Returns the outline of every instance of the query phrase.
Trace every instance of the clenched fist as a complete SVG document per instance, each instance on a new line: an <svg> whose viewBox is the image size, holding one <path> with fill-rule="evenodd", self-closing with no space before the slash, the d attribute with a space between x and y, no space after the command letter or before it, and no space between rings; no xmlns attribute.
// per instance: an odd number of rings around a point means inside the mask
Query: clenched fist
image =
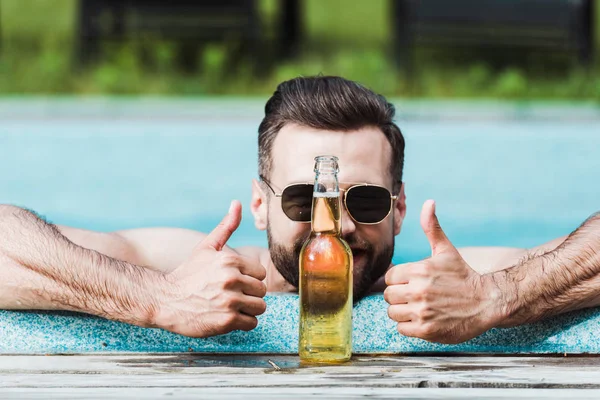
<svg viewBox="0 0 600 400"><path fill-rule="evenodd" d="M235 330L250 331L258 325L256 316L265 312L266 304L263 298L266 293L266 286L263 282L266 276L266 270L258 260L241 255L225 247L227 241L240 224L241 218L241 205L237 201L232 203L228 214L215 229L198 244L190 258L174 270L165 276L163 291L160 296L154 325L184 335L194 337L205 337L222 334Z"/></svg>
<svg viewBox="0 0 600 400"><path fill-rule="evenodd" d="M401 334L441 343L460 343L479 335L495 326L499 319L496 312L500 292L490 276L479 274L468 265L446 236L441 227L435 214L435 202L427 201L423 207L421 215L421 225L431 245L432 257L418 262L397 265L390 269L386 275L387 288L384 293L385 300L389 303L388 314L397 323L397 329Z"/></svg>

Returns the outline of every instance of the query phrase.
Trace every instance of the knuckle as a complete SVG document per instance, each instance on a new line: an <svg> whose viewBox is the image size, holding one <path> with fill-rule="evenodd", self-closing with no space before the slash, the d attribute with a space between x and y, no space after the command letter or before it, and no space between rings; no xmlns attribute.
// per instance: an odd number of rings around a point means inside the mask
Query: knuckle
<svg viewBox="0 0 600 400"><path fill-rule="evenodd" d="M219 255L219 260L221 265L226 266L230 266L230 267L239 265L240 260L238 255L228 252L220 252Z"/></svg>
<svg viewBox="0 0 600 400"><path fill-rule="evenodd" d="M406 328L403 323L398 323L396 327L397 332L404 336L406 336L410 337L415 336L413 332L411 330Z"/></svg>
<svg viewBox="0 0 600 400"><path fill-rule="evenodd" d="M420 285L414 289L412 293L412 298L415 300L419 301L423 301L427 296L427 289L425 285Z"/></svg>
<svg viewBox="0 0 600 400"><path fill-rule="evenodd" d="M260 264L258 264L257 272L257 278L262 281L263 280L267 277L266 268Z"/></svg>
<svg viewBox="0 0 600 400"><path fill-rule="evenodd" d="M427 321L431 319L433 312L426 303L422 303L418 308L416 313L418 317L421 321Z"/></svg>
<svg viewBox="0 0 600 400"><path fill-rule="evenodd" d="M261 281L266 278L266 270L264 266L258 262L251 259L244 259L240 260L244 263L245 270L247 271L246 274L252 277Z"/></svg>
<svg viewBox="0 0 600 400"><path fill-rule="evenodd" d="M385 275L385 281L386 285L390 285L394 283L395 281L394 276L395 278L395 272L397 267L391 267L393 268L389 269Z"/></svg>
<svg viewBox="0 0 600 400"><path fill-rule="evenodd" d="M384 299L390 306L393 305L402 303L402 300L406 297L407 293L402 294L402 292L393 287L389 287L385 289L384 294Z"/></svg>
<svg viewBox="0 0 600 400"><path fill-rule="evenodd" d="M383 294L384 300L389 304L391 304L390 295L391 297L391 291L390 287L388 287L384 290ZM389 311L389 308L388 309Z"/></svg>
<svg viewBox="0 0 600 400"><path fill-rule="evenodd" d="M388 307L387 310L387 314L390 319L395 320L395 314L392 308L393 307Z"/></svg>
<svg viewBox="0 0 600 400"><path fill-rule="evenodd" d="M426 287L420 287L416 289L415 290L412 295L413 300L425 303L428 303L431 296Z"/></svg>
<svg viewBox="0 0 600 400"><path fill-rule="evenodd" d="M258 323L258 322L257 318L253 317L251 317L247 323L243 325L242 329L245 331L249 331L252 330L257 327Z"/></svg>
<svg viewBox="0 0 600 400"><path fill-rule="evenodd" d="M428 298L428 299L432 297L433 293L432 292L434 288L432 282L429 280L422 280L418 285L415 290L415 293L423 299Z"/></svg>
<svg viewBox="0 0 600 400"><path fill-rule="evenodd" d="M424 296L423 292L419 289L420 290L415 290L410 296L411 300L414 301L423 301L424 297Z"/></svg>
<svg viewBox="0 0 600 400"><path fill-rule="evenodd" d="M232 270L228 271L224 271L224 275L222 277L221 284L222 288L226 290L231 289L237 285L239 283L241 275L237 273Z"/></svg>
<svg viewBox="0 0 600 400"><path fill-rule="evenodd" d="M237 300L234 296L225 294L221 296L219 300L221 307L228 310L235 309L237 304Z"/></svg>
<svg viewBox="0 0 600 400"><path fill-rule="evenodd" d="M387 310L388 317L394 321L398 322L402 322L401 319L406 319L407 314L403 314L399 308L394 306L390 306Z"/></svg>
<svg viewBox="0 0 600 400"><path fill-rule="evenodd" d="M426 339L435 339L437 336L437 329L435 325L431 323L425 323L420 327L419 332L419 336Z"/></svg>
<svg viewBox="0 0 600 400"><path fill-rule="evenodd" d="M267 308L267 305L265 301L261 299L257 306L257 314L255 315L260 315L265 313Z"/></svg>
<svg viewBox="0 0 600 400"><path fill-rule="evenodd" d="M222 313L220 323L224 328L228 329L232 327L237 321L237 318L235 313Z"/></svg>
<svg viewBox="0 0 600 400"><path fill-rule="evenodd" d="M258 291L261 298L265 296L266 296L267 292L267 285L262 282L260 282L260 286Z"/></svg>
<svg viewBox="0 0 600 400"><path fill-rule="evenodd" d="M422 294L421 299L423 301L427 304L428 304L432 303L435 299L433 298L435 297L433 293L429 290L426 289Z"/></svg>

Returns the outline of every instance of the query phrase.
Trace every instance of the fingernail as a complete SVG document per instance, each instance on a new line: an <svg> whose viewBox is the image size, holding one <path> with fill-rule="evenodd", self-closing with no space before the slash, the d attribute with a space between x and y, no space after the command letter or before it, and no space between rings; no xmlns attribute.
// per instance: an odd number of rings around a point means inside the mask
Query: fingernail
<svg viewBox="0 0 600 400"><path fill-rule="evenodd" d="M233 212L234 206L234 201L232 201L229 208L228 213L229 214L231 214Z"/></svg>
<svg viewBox="0 0 600 400"><path fill-rule="evenodd" d="M427 202L431 203L432 210L435 212L435 201L432 199L428 199Z"/></svg>

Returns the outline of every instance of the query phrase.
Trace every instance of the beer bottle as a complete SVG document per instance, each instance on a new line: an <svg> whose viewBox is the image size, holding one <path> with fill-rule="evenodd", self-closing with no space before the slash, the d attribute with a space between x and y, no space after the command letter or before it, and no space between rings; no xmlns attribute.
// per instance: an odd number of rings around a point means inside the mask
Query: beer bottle
<svg viewBox="0 0 600 400"><path fill-rule="evenodd" d="M353 258L350 247L341 237L341 205L338 178L338 158L333 156L320 156L315 158L315 180L313 196L310 236L304 244L300 253L299 270L300 321L299 326L299 355L302 362L342 362L350 359L352 347L352 292L353 288L352 277Z"/></svg>

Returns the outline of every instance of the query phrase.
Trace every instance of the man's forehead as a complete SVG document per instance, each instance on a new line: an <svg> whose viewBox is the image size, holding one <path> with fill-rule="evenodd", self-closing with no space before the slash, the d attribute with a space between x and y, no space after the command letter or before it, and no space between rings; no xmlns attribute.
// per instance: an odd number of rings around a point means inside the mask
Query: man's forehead
<svg viewBox="0 0 600 400"><path fill-rule="evenodd" d="M283 127L277 135L272 150L273 162L271 176L273 182L280 185L296 182L311 182L314 177L314 157L322 155L334 155L338 157L340 170L339 176L340 182L367 182L385 185L390 180L389 169L391 154L391 146L381 131L375 127L365 127L355 131L326 131L293 124L289 124Z"/></svg>

